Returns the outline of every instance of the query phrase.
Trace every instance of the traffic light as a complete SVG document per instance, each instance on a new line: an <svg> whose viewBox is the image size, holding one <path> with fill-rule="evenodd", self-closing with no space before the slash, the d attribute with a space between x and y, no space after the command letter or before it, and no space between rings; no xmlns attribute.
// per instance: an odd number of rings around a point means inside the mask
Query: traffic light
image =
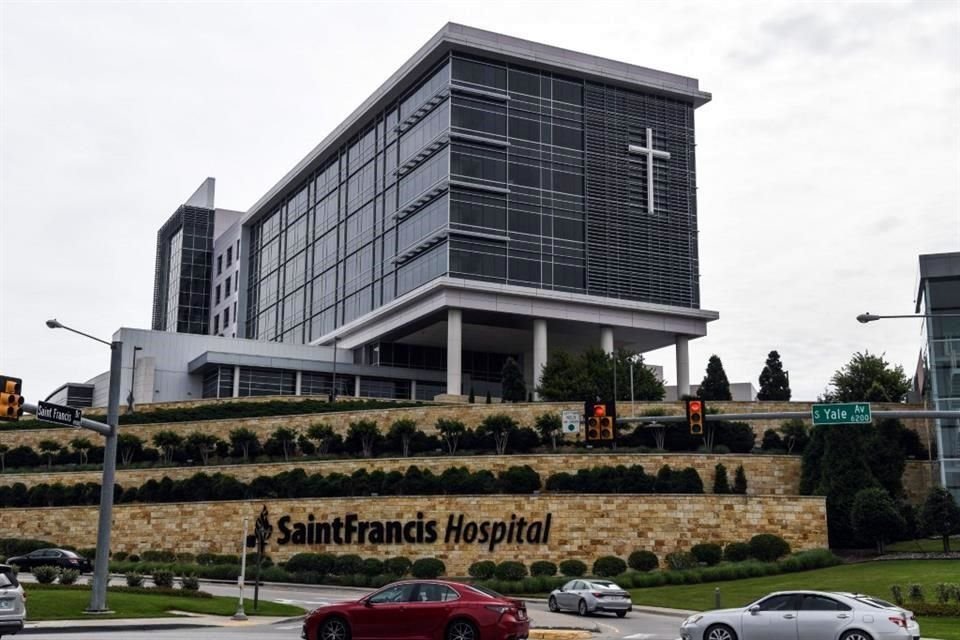
<svg viewBox="0 0 960 640"><path fill-rule="evenodd" d="M587 401L584 410L586 430L586 441L611 441L615 439L616 433L615 423L616 419L616 410L614 402L591 402Z"/></svg>
<svg viewBox="0 0 960 640"><path fill-rule="evenodd" d="M704 432L705 415L706 409L705 403L700 399L686 400L686 412L687 420L691 434L703 436Z"/></svg>
<svg viewBox="0 0 960 640"><path fill-rule="evenodd" d="M616 411L615 402L606 402L604 415L600 420L600 439L606 441L614 441L616 434Z"/></svg>
<svg viewBox="0 0 960 640"><path fill-rule="evenodd" d="M22 379L4 376L0 376L0 420L5 421L17 421L23 412L22 406L25 401L21 395Z"/></svg>

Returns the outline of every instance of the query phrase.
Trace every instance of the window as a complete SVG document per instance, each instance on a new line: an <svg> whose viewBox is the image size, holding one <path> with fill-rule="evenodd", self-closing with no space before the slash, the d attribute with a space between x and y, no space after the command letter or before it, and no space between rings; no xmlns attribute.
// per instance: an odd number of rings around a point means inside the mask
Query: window
<svg viewBox="0 0 960 640"><path fill-rule="evenodd" d="M795 597L793 594L785 594L768 598L759 604L759 610L764 611L791 611L796 610Z"/></svg>
<svg viewBox="0 0 960 640"><path fill-rule="evenodd" d="M234 278L235 285L234 292L238 292L239 290L239 271L238 269L235 273Z"/></svg>
<svg viewBox="0 0 960 640"><path fill-rule="evenodd" d="M400 265L397 272L397 296L405 293L447 272L447 245L444 243Z"/></svg>
<svg viewBox="0 0 960 640"><path fill-rule="evenodd" d="M407 583L388 587L376 593L369 597L368 602L372 604L403 603L411 601L412 595L416 585L415 583Z"/></svg>
<svg viewBox="0 0 960 640"><path fill-rule="evenodd" d="M451 243L450 264L450 272L487 280L502 281L506 278L506 246L501 242L476 239L456 240Z"/></svg>
<svg viewBox="0 0 960 640"><path fill-rule="evenodd" d="M506 136L506 109L502 105L475 99L456 97L451 121L454 128L489 134L500 137Z"/></svg>
<svg viewBox="0 0 960 640"><path fill-rule="evenodd" d="M220 326L219 323L220 319L219 314L218 314L214 316L214 325L213 334L215 335L219 333Z"/></svg>
<svg viewBox="0 0 960 640"><path fill-rule="evenodd" d="M414 597L414 602L445 602L459 599L459 595L451 588L441 584L425 583L421 583L416 595Z"/></svg>
<svg viewBox="0 0 960 640"><path fill-rule="evenodd" d="M231 284L231 276L227 276L225 283L224 290L224 296L226 297L230 295L232 291Z"/></svg>
<svg viewBox="0 0 960 640"><path fill-rule="evenodd" d="M225 329L230 323L230 307L228 307L224 309L223 316L223 325Z"/></svg>
<svg viewBox="0 0 960 640"><path fill-rule="evenodd" d="M402 177L399 184L399 197L401 204L405 205L415 197L422 193L445 177L448 164L448 150L444 149Z"/></svg>
<svg viewBox="0 0 960 640"><path fill-rule="evenodd" d="M223 256L221 256L223 255L217 256L217 275L221 275L222 274L223 262Z"/></svg>
<svg viewBox="0 0 960 640"><path fill-rule="evenodd" d="M217 285L215 289L215 305L216 305L220 304L221 298L221 286Z"/></svg>
<svg viewBox="0 0 960 640"><path fill-rule="evenodd" d="M554 78L553 83L553 97L555 101L564 102L579 105L583 105L583 88L581 83Z"/></svg>
<svg viewBox="0 0 960 640"><path fill-rule="evenodd" d="M506 90L506 69L502 66L496 66L482 62L463 58L453 58L453 79L469 84L478 85L495 89Z"/></svg>
<svg viewBox="0 0 960 640"><path fill-rule="evenodd" d="M454 190L451 195L450 219L451 223L469 226L480 227L502 231L506 229L506 198L501 195L490 195L477 192Z"/></svg>
<svg viewBox="0 0 960 640"><path fill-rule="evenodd" d="M453 147L450 168L451 174L460 178L487 183L493 183L497 186L504 186L506 179L506 155L504 151L475 145L458 144Z"/></svg>
<svg viewBox="0 0 960 640"><path fill-rule="evenodd" d="M844 604L831 598L813 594L805 594L802 599L801 610L806 611L848 611L852 608Z"/></svg>
<svg viewBox="0 0 960 640"><path fill-rule="evenodd" d="M226 263L228 267L231 266L232 262L233 251L233 247L232 246L227 248L226 255Z"/></svg>

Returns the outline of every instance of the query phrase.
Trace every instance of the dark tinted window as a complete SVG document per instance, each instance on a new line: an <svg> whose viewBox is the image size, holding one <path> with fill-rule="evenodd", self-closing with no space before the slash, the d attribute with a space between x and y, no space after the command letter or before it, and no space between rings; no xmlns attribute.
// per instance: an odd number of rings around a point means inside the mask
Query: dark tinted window
<svg viewBox="0 0 960 640"><path fill-rule="evenodd" d="M771 597L761 602L759 606L761 611L780 611L795 610L795 596L791 594L785 594Z"/></svg>
<svg viewBox="0 0 960 640"><path fill-rule="evenodd" d="M407 583L388 587L370 597L368 602L372 604L379 604L394 603L409 602L416 586L414 583Z"/></svg>
<svg viewBox="0 0 960 640"><path fill-rule="evenodd" d="M453 58L453 79L468 83L502 90L506 90L506 71L504 67L491 65L477 61L460 58Z"/></svg>
<svg viewBox="0 0 960 640"><path fill-rule="evenodd" d="M849 611L851 608L840 602L824 596L808 594L803 596L801 609L805 611Z"/></svg>

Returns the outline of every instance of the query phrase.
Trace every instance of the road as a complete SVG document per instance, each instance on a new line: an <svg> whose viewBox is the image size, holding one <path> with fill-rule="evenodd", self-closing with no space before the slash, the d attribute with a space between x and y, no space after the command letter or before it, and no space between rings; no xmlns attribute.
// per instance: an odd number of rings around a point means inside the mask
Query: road
<svg viewBox="0 0 960 640"><path fill-rule="evenodd" d="M535 628L579 628L593 630L592 640L677 640L680 617L636 611L621 619L611 615L597 615L581 617L573 613L550 613L544 601L527 601L528 612ZM301 627L299 620L274 624L226 627L156 630L124 630L110 631L102 629L85 633L77 627L48 632L33 629L21 636L33 640L239 640L255 638L265 640L297 640ZM355 599L362 595L362 590L322 586L293 585L289 586L266 586L260 589L260 597L265 600L290 604L309 609L325 604ZM237 597L239 589L234 585L203 582L201 589L217 596ZM252 598L252 589L248 586L244 597ZM29 582L31 576L23 575L24 581ZM251 623L257 619L251 616Z"/></svg>

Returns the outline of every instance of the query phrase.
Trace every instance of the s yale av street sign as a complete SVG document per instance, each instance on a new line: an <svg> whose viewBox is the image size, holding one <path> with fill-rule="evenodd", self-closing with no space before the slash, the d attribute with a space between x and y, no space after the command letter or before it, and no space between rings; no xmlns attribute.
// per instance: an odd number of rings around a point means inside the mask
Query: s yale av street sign
<svg viewBox="0 0 960 640"><path fill-rule="evenodd" d="M38 401L36 419L43 421L67 426L80 427L81 425L82 413L81 409L42 401Z"/></svg>
<svg viewBox="0 0 960 640"><path fill-rule="evenodd" d="M814 404L811 409L813 426L840 424L863 424L872 422L870 404L865 402L852 403Z"/></svg>

